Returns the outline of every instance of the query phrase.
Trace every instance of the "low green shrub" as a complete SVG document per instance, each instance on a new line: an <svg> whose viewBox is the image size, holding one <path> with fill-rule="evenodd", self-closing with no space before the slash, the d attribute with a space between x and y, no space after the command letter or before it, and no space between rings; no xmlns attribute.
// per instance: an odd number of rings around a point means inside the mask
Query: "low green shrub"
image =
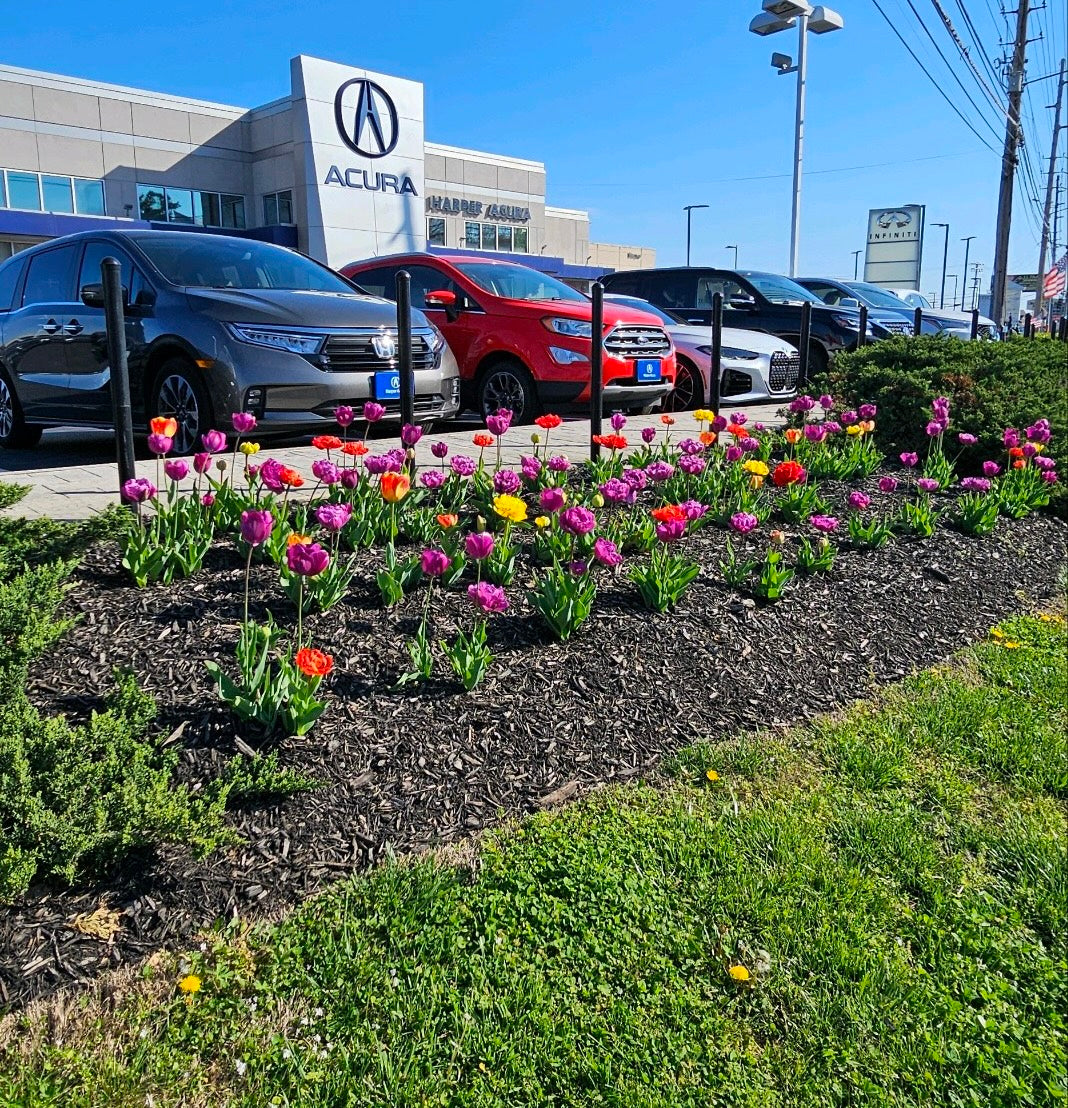
<svg viewBox="0 0 1068 1108"><path fill-rule="evenodd" d="M1004 463L1003 431L1007 425L1022 429L1043 417L1050 419L1053 435L1049 448L1062 478L1068 478L1068 346L1048 338L1026 339L1017 335L1002 342L969 342L932 336L889 339L837 357L823 379L812 383L813 395L826 389L852 408L866 402L877 404L876 435L882 449L893 456L902 451L926 451L925 428L932 399L940 394L949 397L952 423L947 440L956 450L956 431L968 431L978 437L978 444L963 449L958 468L975 473L983 460L992 458ZM1053 505L1061 516L1068 512L1068 495L1064 479L1055 490Z"/></svg>

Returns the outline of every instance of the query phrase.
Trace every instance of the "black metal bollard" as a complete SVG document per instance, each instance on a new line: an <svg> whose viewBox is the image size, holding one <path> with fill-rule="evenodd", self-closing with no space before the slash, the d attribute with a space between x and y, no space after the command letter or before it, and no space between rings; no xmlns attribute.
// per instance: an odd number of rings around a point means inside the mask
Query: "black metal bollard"
<svg viewBox="0 0 1068 1108"><path fill-rule="evenodd" d="M1029 338L1033 337L1033 330L1032 317L1031 313L1026 313L1024 317L1023 330L1023 335L1025 338Z"/></svg>
<svg viewBox="0 0 1068 1108"><path fill-rule="evenodd" d="M710 406L714 415L719 416L722 400L722 339L723 317L723 295L719 292L715 292L712 299L712 327L710 369Z"/></svg>
<svg viewBox="0 0 1068 1108"><path fill-rule="evenodd" d="M593 438L602 435L603 396L603 285L599 282L594 282L591 291L592 310L591 327L590 424L590 460L596 462L600 457L600 446Z"/></svg>
<svg viewBox="0 0 1068 1108"><path fill-rule="evenodd" d="M979 320L979 308L973 308L971 312L970 335L971 340L976 340L978 336Z"/></svg>
<svg viewBox="0 0 1068 1108"><path fill-rule="evenodd" d="M411 308L410 273L404 269L396 274L395 282L398 334L397 353L399 377L399 400L401 424L414 424L414 377L412 361L411 332ZM410 472L414 471L414 458L409 456L406 467Z"/></svg>
<svg viewBox="0 0 1068 1108"><path fill-rule="evenodd" d="M810 301L806 301L802 304L801 315L799 345L800 362L799 367L798 388L807 388L809 379L810 345L810 334L812 305Z"/></svg>
<svg viewBox="0 0 1068 1108"><path fill-rule="evenodd" d="M914 312L914 336L920 336L922 332L923 313L921 307L917 307Z"/></svg>
<svg viewBox="0 0 1068 1108"><path fill-rule="evenodd" d="M1060 318L1059 327L1059 339L1063 342L1068 342L1068 316Z"/></svg>
<svg viewBox="0 0 1068 1108"><path fill-rule="evenodd" d="M128 363L125 335L124 305L120 263L115 257L105 257L101 263L112 406L116 440L116 450L120 492L125 482L136 477Z"/></svg>
<svg viewBox="0 0 1068 1108"><path fill-rule="evenodd" d="M868 310L867 306L862 304L859 309L859 327L858 348L866 345L866 336L868 321Z"/></svg>

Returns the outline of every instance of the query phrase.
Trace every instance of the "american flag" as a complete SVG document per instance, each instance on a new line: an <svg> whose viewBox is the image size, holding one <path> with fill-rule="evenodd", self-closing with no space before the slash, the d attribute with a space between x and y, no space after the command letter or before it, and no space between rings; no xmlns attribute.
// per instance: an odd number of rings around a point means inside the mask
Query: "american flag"
<svg viewBox="0 0 1068 1108"><path fill-rule="evenodd" d="M1043 298L1049 300L1063 296L1066 288L1066 271L1068 271L1068 251L1058 261L1054 263L1053 267L1045 276L1043 284Z"/></svg>

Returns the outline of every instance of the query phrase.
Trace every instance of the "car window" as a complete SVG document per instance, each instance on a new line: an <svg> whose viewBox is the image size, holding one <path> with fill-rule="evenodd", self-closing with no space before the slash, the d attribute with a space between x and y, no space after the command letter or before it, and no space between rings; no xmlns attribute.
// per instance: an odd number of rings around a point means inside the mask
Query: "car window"
<svg viewBox="0 0 1068 1108"><path fill-rule="evenodd" d="M395 276L398 270L398 266L384 266L352 274L351 279L369 294L386 299L395 300Z"/></svg>
<svg viewBox="0 0 1068 1108"><path fill-rule="evenodd" d="M10 310L13 304L14 297L24 266L24 259L16 258L0 267L0 312L5 312Z"/></svg>
<svg viewBox="0 0 1068 1108"><path fill-rule="evenodd" d="M432 267L423 265L401 266L411 274L411 304L417 308L424 308L426 294L432 291L438 291L445 290L453 292L457 297L458 301L462 301L465 297L463 290L447 275Z"/></svg>
<svg viewBox="0 0 1068 1108"><path fill-rule="evenodd" d="M640 296L639 282L640 278L632 274L619 275L614 273L602 279L605 288L611 290L611 292L623 295Z"/></svg>
<svg viewBox="0 0 1068 1108"><path fill-rule="evenodd" d="M74 302L73 273L77 246L70 245L36 254L29 259L28 272L22 300L23 305L46 303Z"/></svg>
<svg viewBox="0 0 1068 1108"><path fill-rule="evenodd" d="M679 320L664 310L638 297L619 295L613 293L605 297L606 302L630 307L650 314L661 320L667 326L678 326Z"/></svg>
<svg viewBox="0 0 1068 1108"><path fill-rule="evenodd" d="M712 296L717 292L722 293L724 305L728 307L731 296L749 296L748 292L735 279L725 276L703 276L698 279L696 302L695 307L709 310L712 306Z"/></svg>
<svg viewBox="0 0 1068 1108"><path fill-rule="evenodd" d="M811 292L817 296L820 300L829 305L835 305L839 304L845 295L837 288L831 285L806 282L803 287L807 288Z"/></svg>
<svg viewBox="0 0 1068 1108"><path fill-rule="evenodd" d="M457 262L457 268L480 288L494 295L515 300L536 301L565 301L588 302L585 296L551 276L519 264L467 262Z"/></svg>
<svg viewBox="0 0 1068 1108"><path fill-rule="evenodd" d="M643 275L641 282L642 287L640 296L667 309L684 309L696 307L696 278L694 274L683 272L664 272L655 274Z"/></svg>
<svg viewBox="0 0 1068 1108"><path fill-rule="evenodd" d="M101 262L108 257L115 257L121 263L121 284L130 290L133 271L132 261L124 252L107 242L92 240L86 244L82 259L77 287L78 293L87 284L102 284Z"/></svg>

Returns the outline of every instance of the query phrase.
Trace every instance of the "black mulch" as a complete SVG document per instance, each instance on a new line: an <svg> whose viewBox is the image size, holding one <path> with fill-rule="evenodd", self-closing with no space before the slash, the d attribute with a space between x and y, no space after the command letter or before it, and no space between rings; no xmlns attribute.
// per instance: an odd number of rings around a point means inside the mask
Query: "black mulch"
<svg viewBox="0 0 1068 1108"><path fill-rule="evenodd" d="M1068 527L1048 516L1019 521L1001 521L994 535L979 541L942 529L930 540L900 539L880 551L842 551L831 575L798 580L782 602L762 607L726 588L718 568L726 535L710 526L685 542L705 568L674 615L648 613L627 579L604 577L591 621L568 645L551 642L515 584L512 610L489 623L494 662L485 684L469 696L447 681L419 691L390 689L408 658L403 643L421 614L422 593L392 611L382 611L372 578L381 554L365 551L366 578L338 608L310 620L314 644L335 654L327 712L310 736L280 742L280 760L327 783L320 790L230 813L245 844L197 863L180 847L135 857L105 885L70 889L35 887L21 902L0 911L0 1006L12 1007L142 958L159 947L186 947L218 920L272 914L384 856L456 841L488 825L567 799L601 783L635 779L685 744L754 728L792 724L837 707L935 662L985 633L995 621L1056 593ZM207 779L245 742L256 746L256 736L219 705L202 663L209 656L230 663L241 612L242 565L236 551L218 550L206 570L175 586L140 591L126 584L113 545L93 549L78 570L71 602L85 617L32 676L32 696L43 709L83 718L111 689L113 667L131 665L159 704L162 734L181 732L184 779ZM109 945L70 928L75 915L93 911L104 900L122 912L121 929ZM294 616L271 568L254 568L255 613L268 603L284 625ZM455 593L435 605L437 633L472 619L467 599Z"/></svg>

